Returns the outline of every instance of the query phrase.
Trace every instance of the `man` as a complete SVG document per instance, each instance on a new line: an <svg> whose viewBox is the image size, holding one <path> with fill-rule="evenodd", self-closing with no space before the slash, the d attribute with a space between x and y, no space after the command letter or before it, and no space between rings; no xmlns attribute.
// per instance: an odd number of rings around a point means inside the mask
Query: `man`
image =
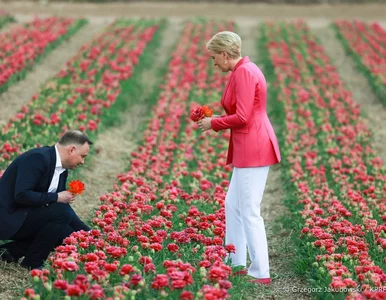
<svg viewBox="0 0 386 300"><path fill-rule="evenodd" d="M41 268L51 251L73 232L81 230L90 230L90 228L81 221L70 205L76 197L65 188L69 169L73 170L83 164L92 143L85 134L79 131L69 131L64 134L55 146L36 148L24 153L15 159L6 170L0 180L0 240L13 240L0 246L0 259L9 262L16 262L24 256L21 265L28 269Z"/></svg>

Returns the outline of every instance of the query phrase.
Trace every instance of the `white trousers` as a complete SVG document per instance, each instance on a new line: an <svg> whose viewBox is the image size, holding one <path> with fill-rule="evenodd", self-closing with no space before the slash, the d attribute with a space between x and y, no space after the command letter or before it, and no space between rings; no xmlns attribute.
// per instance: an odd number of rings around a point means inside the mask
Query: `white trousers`
<svg viewBox="0 0 386 300"><path fill-rule="evenodd" d="M258 278L270 278L269 267L268 248L265 228L263 219L260 214L260 207L269 171L269 166L265 167L239 168L234 167L230 184L226 197L225 203L226 223L226 244L233 244L236 248L236 252L230 255L231 262L233 266L242 266L246 267L247 259L247 249L251 260L251 264L248 270L248 275Z"/></svg>

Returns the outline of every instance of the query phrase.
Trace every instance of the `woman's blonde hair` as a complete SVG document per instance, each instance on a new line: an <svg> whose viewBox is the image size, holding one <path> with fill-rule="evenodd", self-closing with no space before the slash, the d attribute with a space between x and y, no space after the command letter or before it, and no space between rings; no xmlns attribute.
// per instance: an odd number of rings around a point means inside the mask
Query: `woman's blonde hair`
<svg viewBox="0 0 386 300"><path fill-rule="evenodd" d="M226 52L231 59L238 59L241 55L241 46L242 44L240 36L233 32L227 31L222 31L214 35L207 44L206 47L208 51L213 51L216 53Z"/></svg>

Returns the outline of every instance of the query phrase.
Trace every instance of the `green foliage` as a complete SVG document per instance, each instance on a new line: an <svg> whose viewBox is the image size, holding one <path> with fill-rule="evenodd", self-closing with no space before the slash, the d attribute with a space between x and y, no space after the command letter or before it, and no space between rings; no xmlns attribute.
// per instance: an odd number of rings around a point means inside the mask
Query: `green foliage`
<svg viewBox="0 0 386 300"><path fill-rule="evenodd" d="M4 27L10 23L15 22L16 22L16 21L13 16L7 15L5 15L1 16L0 14L0 29Z"/></svg>

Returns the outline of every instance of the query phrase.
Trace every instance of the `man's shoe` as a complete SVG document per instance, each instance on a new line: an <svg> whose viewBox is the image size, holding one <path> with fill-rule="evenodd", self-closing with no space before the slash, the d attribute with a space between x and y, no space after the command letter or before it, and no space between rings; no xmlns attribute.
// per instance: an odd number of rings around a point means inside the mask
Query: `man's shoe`
<svg viewBox="0 0 386 300"><path fill-rule="evenodd" d="M38 270L42 270L44 267L44 265L37 266L35 267L24 265L21 263L20 266L29 271L37 269Z"/></svg>
<svg viewBox="0 0 386 300"><path fill-rule="evenodd" d="M7 249L1 248L0 249L0 260L9 263L17 262L19 260L15 258L9 253L9 251Z"/></svg>
<svg viewBox="0 0 386 300"><path fill-rule="evenodd" d="M241 276L246 275L248 274L248 270L247 269L244 269L237 271L232 274L236 276Z"/></svg>
<svg viewBox="0 0 386 300"><path fill-rule="evenodd" d="M257 278L259 279L250 280L249 282L257 283L266 285L270 285L271 281L271 279L269 278Z"/></svg>
<svg viewBox="0 0 386 300"><path fill-rule="evenodd" d="M42 270L44 266L44 262L43 260L39 261L34 261L31 263L30 264L27 260L26 262L26 258L24 258L22 262L21 261L20 266L30 271L35 269Z"/></svg>

